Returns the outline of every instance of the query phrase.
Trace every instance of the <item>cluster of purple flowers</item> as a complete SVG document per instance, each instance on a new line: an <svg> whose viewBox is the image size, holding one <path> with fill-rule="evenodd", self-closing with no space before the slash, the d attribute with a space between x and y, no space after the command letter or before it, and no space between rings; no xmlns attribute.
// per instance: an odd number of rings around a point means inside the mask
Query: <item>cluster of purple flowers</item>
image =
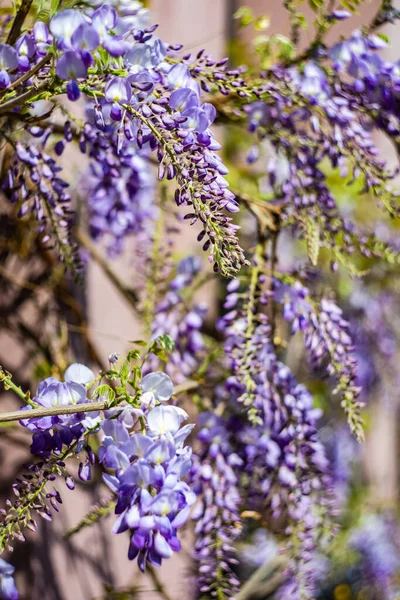
<svg viewBox="0 0 400 600"><path fill-rule="evenodd" d="M263 88L267 101L258 100L245 106L250 131L256 132L261 140L268 139L276 154L268 163L267 172L273 195L283 207L282 217L295 223L297 231L308 239L313 234L313 244L317 249L324 244L333 249L336 255L353 254L356 250L368 257L372 255L385 258L385 252L372 242L371 233L362 232L340 210L337 201L329 188L323 164L327 162L351 182L358 180L364 184L363 191L370 191L392 214L396 214L396 192L391 191L390 184L397 171L390 172L382 159L374 139L374 129L381 129L393 138L399 131L396 96L396 64L384 62L375 51L386 45L380 37L373 35L366 37L357 32L348 40L344 40L314 60L306 61L303 68L276 66L271 71L271 76ZM344 69L355 78L353 82L339 76ZM252 148L249 154L250 163L259 155L257 148ZM285 169L279 168L277 157L286 157ZM328 68L324 69L324 59L329 60ZM332 76L332 60L335 71ZM338 268L334 258L333 267Z"/></svg>
<svg viewBox="0 0 400 600"><path fill-rule="evenodd" d="M36 418L28 418L29 411L33 408L29 405L23 408L28 417L21 420L21 424L29 429L33 434L31 448L32 454L36 454L46 459L54 452L59 454L64 446L69 446L75 441L79 440L88 428L94 428L100 425L100 418L97 412L61 415ZM83 365L76 363L69 366L65 373L65 382L60 382L56 377L49 377L39 384L37 394L33 399L36 404L45 408L72 406L89 402L85 386L94 380L95 376L90 369Z"/></svg>
<svg viewBox="0 0 400 600"><path fill-rule="evenodd" d="M338 380L336 391L341 393L343 399L342 404L348 417L350 426L358 439L362 439L363 435L360 413L363 404L358 400L361 390L357 383L357 364L354 354L354 345L349 332L349 324L343 317L342 310L331 300L323 298L316 310L311 299L309 290L297 281L292 285L285 285L275 281L275 299L283 304L283 315L285 319L292 322L292 332L302 331L304 335L305 345L315 365L320 365L323 360L327 359L327 370L330 375L334 375Z"/></svg>
<svg viewBox="0 0 400 600"><path fill-rule="evenodd" d="M166 373L178 383L181 383L191 376L198 369L200 356L206 347L201 332L203 321L207 308L201 304L196 305L188 310L185 300L184 293L191 285L194 279L201 269L202 264L199 258L190 256L183 259L178 263L175 276L170 282L167 290L161 302L157 304L154 319L152 323L152 338L155 339L161 335L168 334L174 342L175 346L166 365ZM158 359L150 355L145 366L146 372L153 370L157 367Z"/></svg>
<svg viewBox="0 0 400 600"><path fill-rule="evenodd" d="M24 217L32 213L38 222L38 229L43 243L50 247L50 230L55 228L57 242L63 259L67 262L74 260L74 246L71 247L69 238L72 224L71 212L69 206L71 198L67 190L69 184L59 176L61 168L52 157L37 146L33 144L26 145L18 141L7 176L2 181L1 187L7 195L11 203L18 207L18 217ZM30 133L36 137L42 138L43 147L48 136L43 128L39 127L30 128Z"/></svg>
<svg viewBox="0 0 400 600"><path fill-rule="evenodd" d="M87 78L88 68L93 66L97 58L99 62L99 55L97 51L102 47L112 58L117 58L125 54L130 46L124 39L122 35L115 35L114 31L117 25L118 17L114 8L106 4L93 11L91 17L78 10L72 9L67 9L55 15L50 21L50 30L62 54L57 62L56 69L57 75L64 80L68 80L67 93L70 100L77 100L80 95L80 89L77 80Z"/></svg>
<svg viewBox="0 0 400 600"><path fill-rule="evenodd" d="M190 477L194 492L201 497L191 516L197 521L195 529L196 538L195 547L195 556L199 564L199 573L198 584L201 597L229 598L238 591L239 581L233 571L234 565L238 563L233 545L241 532L240 508L242 501L239 491L239 481L238 468L243 468L244 462L235 451L231 441L231 434L225 420L209 412L200 414L199 424L201 428L198 437L202 444L202 452L195 458Z"/></svg>
<svg viewBox="0 0 400 600"><path fill-rule="evenodd" d="M104 235L107 241L109 254L114 256L122 251L124 241L127 235L150 231L153 223L157 216L157 208L153 200L154 192L154 180L146 158L139 153L132 144L125 144L120 148L118 135L111 127L109 131L100 134L87 124L81 142L81 149L87 151L91 159L89 171L82 180L82 188L87 197L90 225L90 232L95 241Z"/></svg>
<svg viewBox="0 0 400 600"><path fill-rule="evenodd" d="M6 89L15 80L21 75L27 72L45 56L52 42L52 38L45 23L39 21L35 23L31 34L25 33L16 40L15 47L8 44L0 44L0 88Z"/></svg>
<svg viewBox="0 0 400 600"><path fill-rule="evenodd" d="M201 100L201 88L208 90L207 78L219 86L227 86L241 94L243 85L238 73L226 71L226 60L215 62L201 51L191 64L189 55L175 61L181 46L167 46L153 34L155 27L140 28L145 24L137 17L137 10L125 20L108 4L91 11L67 8L51 18L49 32L45 24L40 22L17 43L17 49L4 45L1 53L4 78L15 69L19 51L23 57L22 64L35 65L35 57L40 55L45 62L33 71L33 78L18 82L17 89L26 89L34 95L37 78L44 84L48 75L47 46L56 44L56 72L59 78L68 82L65 89L70 100L76 100L82 92L93 103L93 120L96 128L90 133L79 130L76 134L92 146L96 145L91 166L94 177L104 181L93 193L93 231L116 230L111 232L118 239L115 245L118 252L125 231L136 231L137 225L150 215L141 193L147 185L128 174L132 170L142 172L137 150L148 150L157 154L159 178L176 179L176 204L190 207L186 217L192 223L201 222L203 230L197 235L215 268L226 275L236 272L247 261L235 235L239 227L233 223L230 214L238 212L239 206L225 179L227 171L216 151L221 148L210 129L216 115L215 106ZM36 211L42 219L40 198L47 204L50 215L62 212L48 187L45 174L36 183ZM108 195L116 177L120 179L116 197L105 203L104 194ZM61 155L64 143L61 139L54 150ZM99 130L105 131L109 147L108 151ZM10 192L19 190L19 186L10 181ZM97 144L93 140L94 132L102 138ZM12 108L19 98L11 99ZM35 153L29 146L28 154ZM17 153L17 160L24 162ZM65 209L62 221L66 220ZM98 203L99 194L103 201Z"/></svg>
<svg viewBox="0 0 400 600"><path fill-rule="evenodd" d="M130 431L126 424L124 411L115 410L114 418L109 418L102 423L104 437L99 453L99 458L105 468L115 470L115 475L104 474L104 481L117 496L116 514L119 516L112 530L116 533L130 531L129 560L137 557L140 570L145 571L146 562L158 566L175 551L179 551L181 547L176 531L187 521L191 507L195 501L195 496L189 487L182 479L189 472L191 465L191 449L183 444L193 425L180 426L188 415L184 410L176 406L162 404L170 398L173 388L170 378L165 373L155 372L144 377L141 386L143 391L141 409L134 414L146 422L141 431Z"/></svg>
<svg viewBox="0 0 400 600"><path fill-rule="evenodd" d="M234 415L225 422L225 429L230 432L228 438L240 460L242 477L246 475L247 484L242 482L246 495L244 505L261 512L268 508L273 519L286 518L286 532L289 538L288 548L294 560L291 566L296 571L296 561L308 561L315 546L318 532L323 530L332 512L331 479L328 473L328 463L324 448L317 436L317 420L321 412L314 409L311 395L303 385L299 384L290 369L278 359L274 345L271 340L271 331L266 315L256 312L254 302L268 302L268 295L261 290L266 279L262 274L259 278L260 289L257 296L250 300L245 293L239 293L239 282L234 280L228 286L229 293L225 306L231 309L219 322L219 328L225 336L225 348L230 376L226 379L224 396L228 402L228 410ZM240 417L237 410L244 403L254 427L247 426L243 413Z"/></svg>

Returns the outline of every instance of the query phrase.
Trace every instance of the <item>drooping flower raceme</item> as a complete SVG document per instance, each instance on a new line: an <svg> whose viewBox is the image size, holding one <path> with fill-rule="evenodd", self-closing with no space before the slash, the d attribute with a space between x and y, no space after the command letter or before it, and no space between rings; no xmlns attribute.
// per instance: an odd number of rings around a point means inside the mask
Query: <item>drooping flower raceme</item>
<svg viewBox="0 0 400 600"><path fill-rule="evenodd" d="M105 468L115 470L115 475L104 474L103 478L112 491L117 494L116 514L119 515L113 529L115 533L130 531L129 560L137 558L140 569L144 571L147 562L158 566L175 551L179 551L181 546L177 533L178 529L184 525L189 516L190 508L195 500L194 494L182 479L191 468L191 448L183 446L185 439L192 429L193 425L180 426L187 417L187 413L182 409L175 406L163 404L170 398L173 390L172 383L168 376L161 372L148 374L142 381L143 396L141 422L145 423L140 432L134 431L129 432L124 420L108 419L101 424L104 436L99 452L99 458ZM157 402L163 403L151 408Z"/></svg>
<svg viewBox="0 0 400 600"><path fill-rule="evenodd" d="M166 371L177 383L181 383L196 371L205 349L205 343L201 331L203 320L207 310L205 304L198 304L192 307L188 307L184 294L201 270L201 260L197 257L190 256L179 261L175 275L170 282L162 300L156 306L155 315L152 325L152 338L156 339L159 335L168 334L174 342L174 349L166 366ZM145 371L153 370L158 366L159 358L150 355L145 365Z"/></svg>
<svg viewBox="0 0 400 600"><path fill-rule="evenodd" d="M351 429L359 440L363 438L362 423L360 416L360 411L362 404L358 399L361 390L357 384L357 363L353 355L354 347L349 331L349 324L343 317L342 311L333 301L326 299L321 300L319 310L315 308L310 298L309 290L297 281L293 286L283 285L276 280L276 299L283 304L283 315L285 319L292 322L292 332L303 331L305 339L305 345L314 363L318 366L324 359L328 362L327 370L330 375L334 375L339 381L336 390L342 394L344 408L347 414Z"/></svg>

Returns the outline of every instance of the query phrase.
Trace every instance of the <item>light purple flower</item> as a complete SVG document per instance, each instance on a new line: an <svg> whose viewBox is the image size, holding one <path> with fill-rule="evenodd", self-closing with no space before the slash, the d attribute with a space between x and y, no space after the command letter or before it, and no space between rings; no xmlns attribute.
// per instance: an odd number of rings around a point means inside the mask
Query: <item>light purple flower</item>
<svg viewBox="0 0 400 600"><path fill-rule="evenodd" d="M11 46L7 44L0 44L0 88L7 88L10 84L10 78L8 74L8 70L15 69L18 65L18 55L15 49Z"/></svg>
<svg viewBox="0 0 400 600"><path fill-rule="evenodd" d="M131 100L132 96L132 91L130 86L126 79L119 77L115 77L109 81L105 89L105 97L108 102L127 104Z"/></svg>
<svg viewBox="0 0 400 600"><path fill-rule="evenodd" d="M91 52L97 48L100 42L100 38L98 33L95 28L91 25L87 23L82 23L74 32L71 38L71 43L72 47L76 50L85 51Z"/></svg>
<svg viewBox="0 0 400 600"><path fill-rule="evenodd" d="M76 52L72 51L66 51L60 58L57 62L56 69L57 74L61 79L68 80L82 78L86 77L87 72L87 68L83 60L79 56Z"/></svg>
<svg viewBox="0 0 400 600"><path fill-rule="evenodd" d="M66 9L52 17L50 24L50 30L60 47L67 49L71 47L71 37L80 25L86 23L85 18L81 11L73 9Z"/></svg>
<svg viewBox="0 0 400 600"><path fill-rule="evenodd" d="M19 597L18 591L15 585L13 574L15 570L13 566L6 562L4 559L0 558L0 597L4 600L17 600Z"/></svg>
<svg viewBox="0 0 400 600"><path fill-rule="evenodd" d="M178 430L180 426L180 417L179 413L174 406L167 406L159 405L150 411L147 418L147 421L149 429L149 434L153 437L161 436L169 434L173 436Z"/></svg>
<svg viewBox="0 0 400 600"><path fill-rule="evenodd" d="M114 8L109 5L103 5L94 12L92 19L92 24L95 29L100 37L100 41L103 42L109 31L115 27L117 22L117 14Z"/></svg>
<svg viewBox="0 0 400 600"><path fill-rule="evenodd" d="M143 392L153 394L155 400L162 402L168 401L171 397L173 393L173 384L169 376L162 372L154 372L148 374L142 379L141 386Z"/></svg>
<svg viewBox="0 0 400 600"><path fill-rule="evenodd" d="M92 370L82 364L78 363L72 363L66 370L64 376L65 381L70 381L84 385L89 383L94 380L95 376Z"/></svg>
<svg viewBox="0 0 400 600"><path fill-rule="evenodd" d="M168 85L170 89L187 88L191 89L195 92L198 97L200 97L200 91L199 84L193 79L187 66L183 64L177 64L172 67L167 76Z"/></svg>
<svg viewBox="0 0 400 600"><path fill-rule="evenodd" d="M33 37L36 45L36 49L37 53L41 56L45 55L53 39L52 35L50 33L48 28L44 22L38 21L34 24L33 31Z"/></svg>
<svg viewBox="0 0 400 600"><path fill-rule="evenodd" d="M199 97L192 89L188 88L180 88L173 91L171 95L169 104L172 109L176 110L181 113L186 110L199 106Z"/></svg>
<svg viewBox="0 0 400 600"><path fill-rule="evenodd" d="M18 69L23 72L27 72L30 67L30 59L35 52L35 46L34 42L32 38L29 34L23 34L17 41L15 47L18 53Z"/></svg>

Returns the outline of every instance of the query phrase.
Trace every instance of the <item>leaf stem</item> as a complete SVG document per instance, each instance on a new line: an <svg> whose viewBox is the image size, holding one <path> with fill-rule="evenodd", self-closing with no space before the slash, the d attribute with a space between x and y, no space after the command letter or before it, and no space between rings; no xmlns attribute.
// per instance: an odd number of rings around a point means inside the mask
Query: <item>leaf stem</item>
<svg viewBox="0 0 400 600"><path fill-rule="evenodd" d="M35 402L31 400L30 395L23 392L23 390L12 382L11 375L7 373L0 367L0 382L4 383L5 390L10 389L16 393L22 400L34 408L37 406ZM12 420L14 419L9 419Z"/></svg>

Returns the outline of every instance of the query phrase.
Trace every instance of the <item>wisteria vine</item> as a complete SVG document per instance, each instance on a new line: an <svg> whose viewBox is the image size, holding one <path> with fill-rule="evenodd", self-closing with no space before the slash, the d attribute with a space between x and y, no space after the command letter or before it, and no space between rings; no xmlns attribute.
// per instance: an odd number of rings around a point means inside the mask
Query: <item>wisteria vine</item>
<svg viewBox="0 0 400 600"><path fill-rule="evenodd" d="M301 30L308 25L299 1L285 0L292 35L265 35L269 20L242 6L235 15L238 25L260 31L247 66L236 66L234 56L216 60L203 49L192 56L179 44L165 44L158 36L149 11L138 2L53 3L47 12L40 3L21 0L12 17L1 19L0 68L0 115L2 216L28 229L35 242L12 250L13 257L43 259L51 273L45 289L66 281L56 302L70 285L85 286L91 262L97 262L143 326L126 355L110 354L107 367L89 342L85 308L69 302L81 324L69 323L87 340L91 358L83 361L71 347L53 361L41 331L37 345L48 361L30 377L32 393L23 391L13 375L0 366L0 381L22 404L16 412L0 413L0 423L15 422L30 436L31 462L26 463L1 511L0 551L9 552L39 527L38 517L51 521L62 505L61 480L69 490L100 472L106 496L66 535L70 537L114 511L113 533L128 535L127 556L150 573L182 548L181 528L192 526L194 533L193 568L196 575L195 598L246 599L250 584L241 574L249 539L276 536L280 573L276 589L279 598L318 598L324 582L321 554L332 565L339 539L351 547L363 569L372 564L371 582L386 600L391 599L400 565L373 552L368 543L375 535L383 548L391 519L360 514L353 532L348 529L345 516L350 466L341 464L340 449L327 434L332 426L331 413L339 423L337 437L345 439L342 412L356 441L365 440L364 410L380 381L388 381L395 391L399 333L389 323L400 294L395 283L400 254L396 231L399 209L396 179L400 167L391 167L382 159L375 133L381 133L400 149L400 62L385 60L381 52L391 43L379 28L400 18L390 0L381 0L372 22L329 45L326 37L339 23L348 22L363 0L309 1L314 14L315 39L300 51ZM0 598L18 599L13 566L0 558ZM128 251L135 276L132 286L114 271L114 262ZM189 252L176 242L181 234L195 237ZM70 175L69 160L78 160L77 174ZM378 297L375 289L383 280L387 290ZM345 438L349 454L360 452ZM24 287L39 294L36 283ZM59 324L51 335L61 338ZM362 217L365 205L372 217Z"/></svg>

